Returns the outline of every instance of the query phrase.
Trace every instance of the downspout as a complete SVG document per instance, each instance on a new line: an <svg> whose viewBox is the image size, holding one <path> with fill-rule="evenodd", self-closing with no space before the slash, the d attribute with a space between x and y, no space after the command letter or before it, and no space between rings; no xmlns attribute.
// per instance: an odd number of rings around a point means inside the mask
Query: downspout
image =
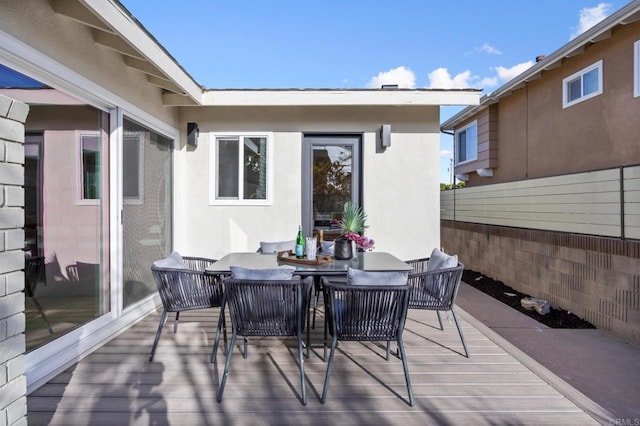
<svg viewBox="0 0 640 426"><path fill-rule="evenodd" d="M453 156L452 169L453 167L452 173L454 177L452 184L452 188L454 192L453 195L453 221L456 222L456 195L455 190L456 192L455 163L456 153L455 132L452 131L450 132L443 130L440 131L443 133L452 136L453 140Z"/></svg>

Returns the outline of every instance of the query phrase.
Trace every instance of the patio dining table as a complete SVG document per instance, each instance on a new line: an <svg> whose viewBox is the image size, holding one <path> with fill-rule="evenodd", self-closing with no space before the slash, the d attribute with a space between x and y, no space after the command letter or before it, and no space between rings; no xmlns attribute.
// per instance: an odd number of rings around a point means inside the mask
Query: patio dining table
<svg viewBox="0 0 640 426"><path fill-rule="evenodd" d="M317 276L321 275L330 276L345 276L349 267L372 272L402 272L412 270L411 266L389 253L383 252L358 252L350 260L339 260L332 258L331 262L316 264L305 264L279 260L275 254L266 254L251 252L234 252L226 255L207 268L205 272L225 275L230 274L230 266L238 266L253 269L264 269L288 266L295 269L295 274L306 276Z"/></svg>

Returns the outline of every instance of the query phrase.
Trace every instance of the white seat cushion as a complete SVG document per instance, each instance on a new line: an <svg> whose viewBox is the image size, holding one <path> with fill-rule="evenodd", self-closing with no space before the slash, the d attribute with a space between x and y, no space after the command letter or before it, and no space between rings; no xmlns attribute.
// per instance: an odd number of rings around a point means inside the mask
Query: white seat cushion
<svg viewBox="0 0 640 426"><path fill-rule="evenodd" d="M456 254L451 256L435 248L432 252L427 265L427 272L443 269L452 268L458 266L458 258Z"/></svg>
<svg viewBox="0 0 640 426"><path fill-rule="evenodd" d="M290 251L288 250L295 251L296 240L289 240L291 241L269 242L260 242L260 251L263 253L276 253L282 251Z"/></svg>
<svg viewBox="0 0 640 426"><path fill-rule="evenodd" d="M154 262L154 266L159 267L175 269L189 269L185 263L182 257L178 252L174 251L167 257Z"/></svg>
<svg viewBox="0 0 640 426"><path fill-rule="evenodd" d="M231 277L235 279L248 280L270 281L275 280L289 280L293 279L293 275L294 269L285 267L281 268L263 269L252 269L236 266L231 266L230 269L231 273Z"/></svg>
<svg viewBox="0 0 640 426"><path fill-rule="evenodd" d="M408 276L408 272L371 272L350 268L347 270L347 284L354 285L403 285L407 284Z"/></svg>

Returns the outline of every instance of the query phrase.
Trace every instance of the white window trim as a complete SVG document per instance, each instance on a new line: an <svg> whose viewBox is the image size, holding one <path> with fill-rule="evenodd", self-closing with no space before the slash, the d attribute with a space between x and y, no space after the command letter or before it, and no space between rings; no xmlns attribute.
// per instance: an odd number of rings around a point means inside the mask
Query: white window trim
<svg viewBox="0 0 640 426"><path fill-rule="evenodd" d="M469 163L475 161L477 161L478 157L478 147L477 120L473 121L464 126L454 131L454 137L455 165L461 165ZM458 161L459 156L459 152L458 137L460 135L458 134L475 125L476 127L476 154L475 158L462 161L462 162Z"/></svg>
<svg viewBox="0 0 640 426"><path fill-rule="evenodd" d="M640 39L634 43L634 72L633 76L634 80L634 97L640 97Z"/></svg>
<svg viewBox="0 0 640 426"><path fill-rule="evenodd" d="M209 205L226 205L233 206L242 205L251 206L262 205L273 205L273 176L274 172L273 151L273 132L211 132L209 139L210 143L209 150ZM267 141L267 164L266 177L267 181L266 196L265 200L241 199L216 199L217 151L217 138L222 137L233 137L265 137ZM244 167L240 167L240 175ZM242 155L238 161L243 161Z"/></svg>
<svg viewBox="0 0 640 426"><path fill-rule="evenodd" d="M574 105L599 95L603 93L603 60L600 60L595 63L563 79L562 84L563 108L567 108ZM569 82L570 82L595 69L598 69L598 90L587 95L584 95L572 101L567 101L568 93L567 87Z"/></svg>
<svg viewBox="0 0 640 426"><path fill-rule="evenodd" d="M77 190L76 205L100 205L101 198L95 199L85 199L83 196L83 179L84 175L83 164L83 157L82 159L83 151L82 140L83 136L95 136L100 138L100 131L75 131L76 147L76 186Z"/></svg>

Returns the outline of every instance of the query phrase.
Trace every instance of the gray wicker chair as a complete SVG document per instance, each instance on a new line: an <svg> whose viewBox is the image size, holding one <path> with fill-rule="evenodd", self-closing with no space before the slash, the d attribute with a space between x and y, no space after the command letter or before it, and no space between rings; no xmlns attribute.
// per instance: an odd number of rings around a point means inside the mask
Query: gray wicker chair
<svg viewBox="0 0 640 426"><path fill-rule="evenodd" d="M174 333L177 332L180 312L192 310L209 308L222 306L222 286L220 276L206 273L205 269L216 260L198 257L183 257L184 262L188 269L179 269L151 266L152 273L163 305L163 310L150 355L148 361L153 361L158 342L169 312L175 312ZM225 346L227 341L225 319L223 310L221 308L217 326L216 335L218 336L221 329L223 330Z"/></svg>
<svg viewBox="0 0 640 426"><path fill-rule="evenodd" d="M222 378L217 398L218 402L222 401L225 386L229 371L231 357L238 334L244 338L243 358L247 358L247 338L252 336L271 337L283 336L288 337L296 337L298 346L302 405L307 405L306 388L304 375L303 334L306 320L307 342L307 357L309 349L309 317L308 313L313 281L311 277L301 279L295 276L293 280L273 280L269 281L251 280L243 280L228 278L223 281L224 289L223 309L227 306L232 325L232 334Z"/></svg>
<svg viewBox="0 0 640 426"><path fill-rule="evenodd" d="M24 274L25 282L25 292L27 296L31 298L39 312L50 334L54 334L54 331L43 309L36 296L36 289L39 283L45 281L45 258L41 256L36 257L25 257L25 264Z"/></svg>
<svg viewBox="0 0 640 426"><path fill-rule="evenodd" d="M464 354L468 359L469 353L464 336L455 311L455 302L464 269L464 265L460 263L454 268L441 269L432 271L427 271L428 258L410 260L405 262L413 266L413 270L409 273L409 277L408 281L411 288L409 300L409 309L431 310L436 312L441 330L444 330L440 312L443 311L451 311L453 319L462 342L464 350Z"/></svg>
<svg viewBox="0 0 640 426"><path fill-rule="evenodd" d="M325 349L327 341L327 328L332 337L331 349L328 362L321 402L326 402L333 360L338 341L387 341L387 361L389 358L389 341L395 340L398 346L398 353L402 361L409 399L409 405L413 406L413 396L407 363L407 359L402 336L404 329L408 307L409 293L409 285L356 285L330 282L323 276L322 281L326 311L325 332Z"/></svg>

